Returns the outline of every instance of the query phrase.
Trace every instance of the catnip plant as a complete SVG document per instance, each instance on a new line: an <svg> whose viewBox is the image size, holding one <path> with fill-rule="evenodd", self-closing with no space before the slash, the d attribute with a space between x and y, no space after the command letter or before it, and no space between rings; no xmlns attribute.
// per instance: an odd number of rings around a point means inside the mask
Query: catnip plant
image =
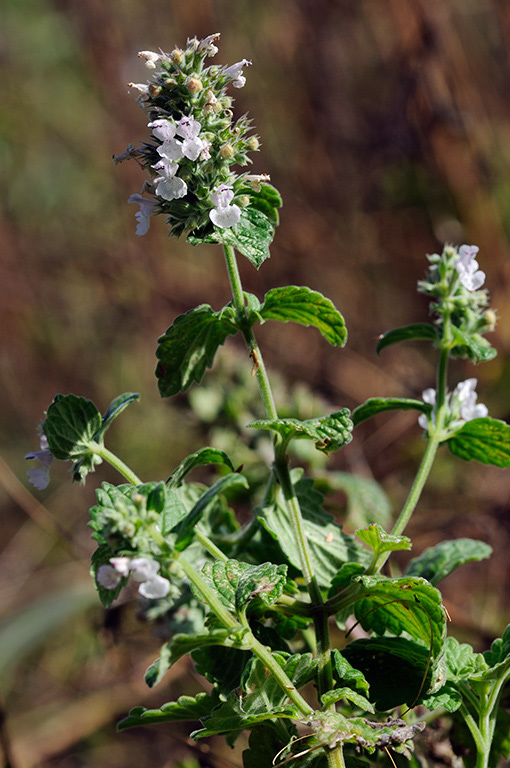
<svg viewBox="0 0 510 768"><path fill-rule="evenodd" d="M378 352L395 343L425 341L438 351L436 387L425 389L421 399L371 398L351 412L346 408L315 418L280 417L255 329L267 321L294 322L317 329L333 346L342 347L348 337L343 317L329 299L305 286L274 287L261 299L242 290L236 252L258 269L268 257L282 199L267 176L241 172L260 143L247 117L234 117L231 89L244 87L247 59L230 66L204 64L218 52L216 34L168 53L140 52L151 75L146 83L130 84L147 115L148 136L139 146L131 145L114 160L134 159L148 173L141 194L132 194L128 202L136 205L136 235L145 236L154 216L163 216L173 236L183 236L191 245L222 247L233 300L217 311L206 302L177 317L158 340L156 374L161 397L171 397L200 383L228 336L240 335L247 346L247 361L257 382L264 416L249 423L249 429L270 432L274 454L262 484L222 449L206 445L183 459L165 480L146 482L104 445L110 423L140 395L128 392L115 398L103 415L88 398L57 394L42 425L40 450L26 456L39 464L28 472L35 487L45 488L53 459L73 462L73 479L81 482L105 460L124 478L120 485L103 482L89 515L97 548L92 557L92 574L102 603L109 607L129 582L137 582L146 617L165 621L168 637L145 677L149 687L158 684L176 661L189 653L205 689L152 710L137 706L120 722L119 729L176 721L192 721L195 740L218 734L232 744L244 730L251 732L242 763L247 768L288 765L302 768L392 764L430 765L416 738L432 721L444 716L468 733L462 758L466 766L493 768L509 754L509 718L500 701L510 676L510 628L482 654L446 635L447 616L437 584L457 567L490 556L490 546L470 539L444 541L411 560L404 573L384 568L393 552L412 548L404 533L439 450L449 449L457 458L510 467L510 426L492 417L477 398L475 377L452 385L447 374L449 358L463 358L478 364L497 354L485 337L495 324L475 246L447 246L429 257L428 271L417 289L430 300L430 321L390 330L379 338ZM381 412L413 409L425 439L423 458L402 509L386 531L381 514L387 498L374 481L323 469L319 487L291 462L295 440L308 441L315 450L329 455L351 442L356 426ZM365 522L350 536L324 507L324 494L340 488L366 506ZM191 471L206 464L216 467L217 480L209 486L190 480ZM233 506L238 497L253 504L250 521L239 523ZM333 619L344 632L342 648L331 647L330 630Z"/></svg>

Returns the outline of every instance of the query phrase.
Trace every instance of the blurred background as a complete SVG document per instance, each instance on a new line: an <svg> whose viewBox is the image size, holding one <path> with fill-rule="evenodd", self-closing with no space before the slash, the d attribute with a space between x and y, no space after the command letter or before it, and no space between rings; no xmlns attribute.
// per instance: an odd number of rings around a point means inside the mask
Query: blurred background
<svg viewBox="0 0 510 768"><path fill-rule="evenodd" d="M314 410L308 386L333 408L354 407L370 396L417 396L434 381L434 352L423 345L400 345L375 356L377 335L392 327L427 319L427 305L414 289L426 268L425 254L441 248L443 242L476 244L499 323L490 339L500 354L475 370L465 362L452 366L452 384L473 375L479 379L480 398L497 418L510 420L510 5L504 0L179 0L2 0L0 11L0 147L2 208L0 223L0 500L2 555L0 562L0 704L7 719L0 730L5 765L12 768L170 766L216 766L239 766L242 744L233 751L217 743L188 747L185 727L172 726L115 733L115 721L134 704L155 705L198 688L187 660L173 668L156 691L146 690L142 673L158 653L159 641L137 618L134 601L104 612L94 595L87 565L94 547L86 523L97 480L119 480L103 466L82 488L71 484L68 465L55 465L49 488L40 494L27 484L24 454L38 448L36 429L56 391L91 397L102 411L122 391L138 391L142 396L109 431L110 445L145 479L164 479L183 456L201 445L217 414L195 395L161 401L154 376L156 340L178 314L204 301L219 309L229 298L220 249L168 240L163 221L156 219L144 239L135 238L134 206L125 205L129 195L142 189L143 174L134 162L113 166L111 156L146 137L146 119L125 85L148 77L137 51L185 45L186 38L222 32L217 63L253 60L244 90L235 91L237 115L249 111L262 141L262 151L254 155L254 173L270 173L285 202L270 261L257 272L247 261L240 263L244 287L260 296L274 285L305 284L328 295L344 314L350 334L346 349L333 351L311 328L264 326L259 337L268 363L275 372L279 394ZM510 543L510 484L507 470L460 463L443 450L411 527L415 554L442 539L467 535L493 545L493 559L463 568L444 582L445 601L452 618L452 633L483 651L510 621L508 554ZM360 429L353 443L330 462L337 468L376 478L399 509L420 458L424 444L412 413L377 419ZM229 342L205 384L224 396L229 373L247 365L244 354Z"/></svg>

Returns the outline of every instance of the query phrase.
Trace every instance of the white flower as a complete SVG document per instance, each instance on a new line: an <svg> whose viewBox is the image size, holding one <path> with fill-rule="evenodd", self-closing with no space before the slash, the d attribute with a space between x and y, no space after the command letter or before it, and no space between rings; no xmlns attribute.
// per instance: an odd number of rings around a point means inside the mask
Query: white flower
<svg viewBox="0 0 510 768"><path fill-rule="evenodd" d="M133 194L128 199L128 203L134 203L140 205L140 210L134 215L137 221L136 234L139 237L146 234L150 225L150 216L152 215L157 204L156 201L145 198L138 194Z"/></svg>
<svg viewBox="0 0 510 768"><path fill-rule="evenodd" d="M97 569L96 580L99 585L106 589L115 589L118 585L120 583L121 575L112 565L103 564Z"/></svg>
<svg viewBox="0 0 510 768"><path fill-rule="evenodd" d="M211 199L215 207L209 212L209 216L214 225L221 228L229 228L236 225L240 221L241 213L239 206L231 203L234 193L230 185L222 184L215 189L211 195Z"/></svg>
<svg viewBox="0 0 510 768"><path fill-rule="evenodd" d="M160 118L148 123L148 127L152 128L152 134L162 141L170 141L176 136L176 126L172 121L162 118Z"/></svg>
<svg viewBox="0 0 510 768"><path fill-rule="evenodd" d="M159 569L159 563L144 557L139 557L131 560L129 567L133 577L137 581L144 582L154 577L157 573Z"/></svg>
<svg viewBox="0 0 510 768"><path fill-rule="evenodd" d="M163 55L150 51L142 51L138 53L138 57L145 59L145 63L147 68L151 69L155 69L165 57Z"/></svg>
<svg viewBox="0 0 510 768"><path fill-rule="evenodd" d="M216 33L208 36L200 41L197 49L199 52L205 50L207 56L213 57L218 51L217 46L213 43L220 37L220 33Z"/></svg>
<svg viewBox="0 0 510 768"><path fill-rule="evenodd" d="M119 575L124 577L128 577L130 568L131 558L125 557L118 557L110 558L110 562L115 570Z"/></svg>
<svg viewBox="0 0 510 768"><path fill-rule="evenodd" d="M210 144L205 140L199 137L201 126L199 122L188 116L183 116L177 124L176 129L177 134L183 138L182 147L182 154L190 160L195 161L200 155L202 159L208 159Z"/></svg>
<svg viewBox="0 0 510 768"><path fill-rule="evenodd" d="M477 383L477 378L471 378L458 384L453 392L452 403L457 402L460 406L460 414L463 420L468 421L477 418L485 417L489 414L487 406L481 403L476 404L477 394L475 390Z"/></svg>
<svg viewBox="0 0 510 768"><path fill-rule="evenodd" d="M241 88L245 85L246 79L242 73L243 67L251 65L252 62L245 59L242 59L241 61L224 69L223 74L232 79L232 85L237 88Z"/></svg>
<svg viewBox="0 0 510 768"><path fill-rule="evenodd" d="M432 388L428 388L422 392L422 398L424 402L433 406L430 416L432 423L434 423L434 408L436 400L436 390ZM418 420L419 425L425 430L428 430L429 418L426 414L423 413L419 415Z"/></svg>
<svg viewBox="0 0 510 768"><path fill-rule="evenodd" d="M145 102L149 95L149 88L148 84L138 83L133 83L131 82L126 85L130 89L134 89L138 92L136 96L136 100L141 106L145 106Z"/></svg>
<svg viewBox="0 0 510 768"><path fill-rule="evenodd" d="M31 452L25 455L25 459L34 459L38 461L41 466L30 469L27 473L30 483L34 485L38 490L43 490L48 486L50 479L49 470L54 458L49 450L46 436L43 433L40 438L40 451Z"/></svg>
<svg viewBox="0 0 510 768"><path fill-rule="evenodd" d="M462 245L459 249L459 257L455 263L455 267L459 275L462 284L468 291L476 291L482 286L485 280L485 273L478 269L479 266L476 260L476 255L480 249L476 246Z"/></svg>
<svg viewBox="0 0 510 768"><path fill-rule="evenodd" d="M140 586L138 592L144 597L151 599L156 599L166 597L170 590L170 581L158 575L154 575L149 579L145 580Z"/></svg>
<svg viewBox="0 0 510 768"><path fill-rule="evenodd" d="M187 184L181 179L175 175L172 177L163 176L155 178L154 183L156 184L155 191L158 196L169 201L180 198L186 195L187 191Z"/></svg>

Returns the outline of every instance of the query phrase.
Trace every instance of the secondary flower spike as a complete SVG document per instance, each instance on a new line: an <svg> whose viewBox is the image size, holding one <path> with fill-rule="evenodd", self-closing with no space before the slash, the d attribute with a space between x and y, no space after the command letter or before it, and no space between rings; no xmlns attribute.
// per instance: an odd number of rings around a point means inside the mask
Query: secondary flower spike
<svg viewBox="0 0 510 768"><path fill-rule="evenodd" d="M49 450L46 435L41 435L40 440L40 450L26 454L24 459L34 459L38 461L40 465L27 471L27 475L30 483L34 485L39 490L43 490L48 486L50 479L49 470L54 458Z"/></svg>

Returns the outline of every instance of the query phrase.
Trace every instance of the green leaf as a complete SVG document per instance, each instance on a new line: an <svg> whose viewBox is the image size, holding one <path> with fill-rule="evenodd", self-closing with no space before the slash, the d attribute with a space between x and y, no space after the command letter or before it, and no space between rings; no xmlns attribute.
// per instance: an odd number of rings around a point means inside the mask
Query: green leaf
<svg viewBox="0 0 510 768"><path fill-rule="evenodd" d="M357 707L365 711L372 713L374 712L374 706L367 698L349 688L345 687L340 689L334 689L327 692L321 697L321 702L326 709L331 705L341 700L345 700L349 701Z"/></svg>
<svg viewBox="0 0 510 768"><path fill-rule="evenodd" d="M483 542L466 538L442 542L437 545L426 550L419 556L410 561L405 575L422 577L434 585L443 579L458 567L464 564L482 560L490 556L492 549L489 545Z"/></svg>
<svg viewBox="0 0 510 768"><path fill-rule="evenodd" d="M241 219L235 227L215 231L211 238L219 242L232 246L243 255L258 269L266 259L270 257L269 247L274 237L274 226L269 217L257 209L249 207L241 210Z"/></svg>
<svg viewBox="0 0 510 768"><path fill-rule="evenodd" d="M241 681L247 666L250 662L252 655L251 651L240 650L236 648L219 646L205 646L205 647L194 650L191 655L194 662L197 674L202 675L216 687L223 698L227 697L233 690L241 687Z"/></svg>
<svg viewBox="0 0 510 768"><path fill-rule="evenodd" d="M403 705L414 707L434 684L433 667L430 662L428 649L408 639L397 637L358 639L343 649L342 654L352 665L362 672L370 686L370 698L374 703L377 710L384 711Z"/></svg>
<svg viewBox="0 0 510 768"><path fill-rule="evenodd" d="M371 523L378 523L383 526L391 522L392 506L389 498L381 486L374 479L343 472L329 472L319 479L321 489L325 488L327 494L340 489L347 495L347 518L352 528L360 528Z"/></svg>
<svg viewBox="0 0 510 768"><path fill-rule="evenodd" d="M406 632L416 639L421 641L431 649L432 660L439 658L442 652L446 633L446 617L442 605L440 592L423 579L414 577L389 578L378 575L354 577L364 589L364 596L355 604L355 614L361 625L367 631L371 630L381 635L387 632L396 635Z"/></svg>
<svg viewBox="0 0 510 768"><path fill-rule="evenodd" d="M467 422L447 440L447 444L453 454L467 461L474 459L483 463L503 467L510 467L510 426L502 421L486 417L473 419Z"/></svg>
<svg viewBox="0 0 510 768"><path fill-rule="evenodd" d="M127 392L114 399L110 404L102 417L102 423L98 433L95 436L96 440L100 441L114 419L131 403L140 399L140 394L136 393Z"/></svg>
<svg viewBox="0 0 510 768"><path fill-rule="evenodd" d="M216 496L225 492L228 488L241 485L246 488L248 487L248 481L244 476L237 473L232 473L221 478L203 494L200 497L186 517L179 524L175 546L176 551L183 551L191 542L193 538L195 525L199 522L207 508L215 499Z"/></svg>
<svg viewBox="0 0 510 768"><path fill-rule="evenodd" d="M377 749L390 748L397 749L412 739L419 732L425 728L425 723L417 723L411 726L407 726L402 719L389 720L385 723L374 722L362 717L346 717L339 712L329 711L315 712L312 718L306 720L305 724L310 724L314 729L319 742L332 748L340 742L356 744L371 753Z"/></svg>
<svg viewBox="0 0 510 768"><path fill-rule="evenodd" d="M252 728L249 739L249 748L243 751L243 768L261 768L264 766L272 766L276 755L280 755L281 760L284 758L282 751L290 740L290 733L287 739L282 739L282 731L280 724L268 722Z"/></svg>
<svg viewBox="0 0 510 768"><path fill-rule="evenodd" d="M430 694L423 698L422 698L420 703L431 711L443 706L448 712L452 713L458 710L463 701L462 695L452 682L448 682L435 693Z"/></svg>
<svg viewBox="0 0 510 768"><path fill-rule="evenodd" d="M231 648L243 648L242 635L248 630L215 629L202 634L190 635L182 633L176 634L161 648L160 657L153 662L146 671L145 680L148 686L152 687L160 681L168 669L182 656L200 648L219 645Z"/></svg>
<svg viewBox="0 0 510 768"><path fill-rule="evenodd" d="M118 731L137 726L143 726L162 722L189 721L199 720L208 715L219 702L219 698L215 690L210 695L202 691L194 697L183 695L173 702L167 702L157 709L147 709L143 707L134 707L126 717L117 724Z"/></svg>
<svg viewBox="0 0 510 768"><path fill-rule="evenodd" d="M442 661L445 674L445 684L439 689L422 700L423 705L432 710L442 705L450 712L456 711L462 703L462 695L456 686L457 683L471 679L475 675L488 669L483 654L475 653L469 644L460 644L454 637L448 637L445 642L445 653Z"/></svg>
<svg viewBox="0 0 510 768"><path fill-rule="evenodd" d="M324 417L300 421L292 418L259 420L246 425L252 428L266 429L274 431L281 435L285 441L295 438L303 438L315 441L315 447L325 453L337 450L351 441L352 437L352 423L349 417L349 409L343 409Z"/></svg>
<svg viewBox="0 0 510 768"><path fill-rule="evenodd" d="M171 487L181 484L185 476L193 469L198 466L212 464L217 464L224 465L234 472L234 467L227 453L221 450L210 447L203 447L185 458L174 471L166 483Z"/></svg>
<svg viewBox="0 0 510 768"><path fill-rule="evenodd" d="M451 351L453 357L461 357L469 359L474 364L491 360L497 355L497 351L481 334L470 332L464 332L453 325L452 330L453 337L455 344Z"/></svg>
<svg viewBox="0 0 510 768"><path fill-rule="evenodd" d="M403 398L371 398L361 405L354 409L351 416L354 426L356 426L365 420L385 411L396 410L415 410L421 413L429 414L432 409L431 405L418 400Z"/></svg>
<svg viewBox="0 0 510 768"><path fill-rule="evenodd" d="M239 194L247 194L250 198L250 202L248 207L256 209L265 214L275 228L279 222L278 208L282 207L282 200L277 188L265 182L260 185L260 189L256 190L251 186L244 186L239 189Z"/></svg>
<svg viewBox="0 0 510 768"><path fill-rule="evenodd" d="M101 427L102 423L101 415L92 401L72 394L66 395L57 394L47 412L47 416L43 426L44 433L48 440L49 450L56 459L63 460L76 460L91 452L90 448L94 442L94 437Z"/></svg>
<svg viewBox="0 0 510 768"><path fill-rule="evenodd" d="M363 693L368 695L369 687L368 681L360 670L352 666L349 662L338 649L332 649L332 655L334 670L340 683L347 683L350 688L354 688Z"/></svg>
<svg viewBox="0 0 510 768"><path fill-rule="evenodd" d="M343 317L330 300L325 297L320 293L304 286L284 286L271 289L265 296L263 305L259 311L264 320L270 319L285 322L295 322L305 326L313 326L320 332L329 343L343 347L347 339L347 331Z"/></svg>
<svg viewBox="0 0 510 768"><path fill-rule="evenodd" d="M424 340L438 343L438 338L436 330L433 325L426 323L414 323L406 326L391 330L381 335L378 342L376 350L378 354L386 347L402 341Z"/></svg>
<svg viewBox="0 0 510 768"><path fill-rule="evenodd" d="M116 554L108 544L101 544L93 554L91 558L91 565L90 572L94 579L95 586L103 607L108 608L118 596L125 585L127 580L123 577L115 589L105 589L97 580L97 571L101 565L110 565L110 558Z"/></svg>
<svg viewBox="0 0 510 768"><path fill-rule="evenodd" d="M335 523L333 517L322 508L323 495L313 488L313 480L301 477L302 471L298 469L292 471L294 485L301 509L305 534L309 545L313 570L320 585L328 587L333 577L345 562L367 562L368 558L365 550L355 542L353 537L343 533L341 526ZM290 563L301 571L301 565L299 551L295 542L295 537L286 502L279 487L274 500L263 507L256 510L257 517L267 531L271 534Z"/></svg>
<svg viewBox="0 0 510 768"><path fill-rule="evenodd" d="M405 536L396 536L386 533L382 527L378 523L374 523L366 528L357 530L356 534L373 550L375 558L386 552L402 550L406 550L411 548L411 540Z"/></svg>
<svg viewBox="0 0 510 768"><path fill-rule="evenodd" d="M482 669L471 676L471 680L482 681L496 679L506 675L510 669L510 623L505 630L502 637L497 639L492 643L491 648L483 653L484 660L488 668Z"/></svg>
<svg viewBox="0 0 510 768"><path fill-rule="evenodd" d="M279 684L258 659L253 659L248 677L244 686L246 693L241 700L236 692L231 693L225 702L212 712L204 721L204 729L191 734L195 738L204 737L219 733L223 734L250 728L258 723L280 717L299 718L300 714L296 707L292 704ZM294 685L298 689L315 677L317 662L310 653L291 656L276 651L272 656L282 667Z"/></svg>
<svg viewBox="0 0 510 768"><path fill-rule="evenodd" d="M213 562L206 562L201 572L204 579L217 593L225 606L239 614L243 613L248 603L255 598L261 600L264 605L269 606L278 600L282 593L286 582L287 566L282 564L278 566L271 563L264 563L257 566L231 559L226 561L217 560Z"/></svg>
<svg viewBox="0 0 510 768"><path fill-rule="evenodd" d="M223 344L228 336L236 334L238 329L234 322L234 312L229 306L216 313L208 304L203 304L176 318L173 324L158 340L157 357L159 361L156 370L161 397L168 397L185 390L194 382L200 382L207 367L211 367L218 347Z"/></svg>

